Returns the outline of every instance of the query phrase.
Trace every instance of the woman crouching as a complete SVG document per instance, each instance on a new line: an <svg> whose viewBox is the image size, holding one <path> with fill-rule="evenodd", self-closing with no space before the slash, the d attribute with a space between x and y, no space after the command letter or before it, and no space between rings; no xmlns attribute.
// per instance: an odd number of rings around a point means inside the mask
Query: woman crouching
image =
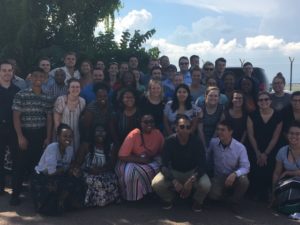
<svg viewBox="0 0 300 225"><path fill-rule="evenodd" d="M31 186L34 203L36 211L42 214L49 215L58 215L67 209L76 208L80 208L83 204L85 189L81 180L69 174L69 169L73 156L73 148L71 145L73 137L73 132L69 126L65 124L60 124L57 129L57 138L58 142L55 142L48 145L43 154L38 164L35 168L36 173L33 177Z"/></svg>
<svg viewBox="0 0 300 225"><path fill-rule="evenodd" d="M133 130L128 134L121 147L118 154L119 160L116 166L116 170L122 195L123 198L128 201L134 201L142 199L144 195L152 192L151 182L154 177L159 171L160 164L157 160L162 148L164 140L163 136L159 130L154 127L155 122L153 116L148 114L141 116L140 127Z"/></svg>
<svg viewBox="0 0 300 225"><path fill-rule="evenodd" d="M83 168L83 175L87 189L85 197L84 206L91 207L104 206L114 202L119 202L119 195L118 182L117 177L113 170L113 166L112 157L109 139L106 131L103 126L97 125L94 130L94 137L92 141L88 146L84 148L80 148L79 153L77 156L77 168Z"/></svg>

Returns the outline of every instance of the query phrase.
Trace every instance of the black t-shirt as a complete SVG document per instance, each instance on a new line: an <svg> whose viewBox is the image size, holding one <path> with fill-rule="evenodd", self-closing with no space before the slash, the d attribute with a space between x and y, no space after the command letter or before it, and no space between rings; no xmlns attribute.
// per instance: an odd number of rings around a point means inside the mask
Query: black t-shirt
<svg viewBox="0 0 300 225"><path fill-rule="evenodd" d="M13 115L12 108L13 100L16 93L20 91L20 89L16 86L13 84L11 84L10 87L6 88L5 88L0 85L0 124L14 125L13 124L13 118L12 113Z"/></svg>
<svg viewBox="0 0 300 225"><path fill-rule="evenodd" d="M163 123L163 112L165 104L164 101L162 101L158 104L152 104L146 96L142 97L140 104L140 109L142 113L143 114L148 113L152 115L153 115L155 122L156 128L160 129L161 130Z"/></svg>
<svg viewBox="0 0 300 225"><path fill-rule="evenodd" d="M205 153L203 145L200 141L195 135L191 135L187 144L183 145L178 140L177 134L173 134L166 139L163 150L162 161L162 166L170 170L171 169L175 170L179 172L186 172L194 170L197 174L198 177L202 176L205 172L206 164L206 160ZM173 179L170 176L169 179Z"/></svg>

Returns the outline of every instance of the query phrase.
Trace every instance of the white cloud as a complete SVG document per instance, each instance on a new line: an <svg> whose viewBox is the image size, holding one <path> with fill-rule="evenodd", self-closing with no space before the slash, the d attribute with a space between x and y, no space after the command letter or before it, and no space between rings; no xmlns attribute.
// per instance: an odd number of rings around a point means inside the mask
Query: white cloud
<svg viewBox="0 0 300 225"><path fill-rule="evenodd" d="M149 47L157 47L161 50L161 55L165 55L169 56L171 62L177 66L178 58L183 55L188 56L195 54L199 55L202 60L206 61L208 60L214 62L217 57L226 57L229 66L240 66L240 59L252 62L256 66L264 68L270 81L275 74L280 71L287 76L289 73L289 63L288 56L295 57L294 70L295 75L299 69L300 64L296 61L300 59L300 42L286 42L282 39L271 36L261 36L248 37L244 39L244 44L238 42L237 39L233 39L226 41L221 38L218 42L214 43L207 41L201 41L186 45L182 45L174 44L165 39L152 39L148 41ZM294 75L294 82L300 82L300 77ZM288 81L290 77L286 77Z"/></svg>
<svg viewBox="0 0 300 225"><path fill-rule="evenodd" d="M261 48L264 49L268 49L281 48L284 44L284 40L282 39L278 39L271 35L270 36L258 35L260 36L252 37L247 37L246 40L246 44L245 48L249 50L250 49L257 49Z"/></svg>
<svg viewBox="0 0 300 225"><path fill-rule="evenodd" d="M123 17L119 17L115 18L115 26L114 28L115 38L117 41L120 40L123 31L128 30L132 33L132 31L136 30L140 30L144 32L150 29L150 25L152 18L152 14L148 11L146 9L142 9L140 10L134 10L130 11L127 15ZM95 31L96 36L100 31L104 31L104 24L103 22L99 22Z"/></svg>
<svg viewBox="0 0 300 225"><path fill-rule="evenodd" d="M204 12L208 10L215 12L221 15L228 14L231 16L241 16L245 18L248 17L254 17L260 20L257 29L258 34L269 35L275 35L292 41L296 41L300 39L300 34L298 26L300 19L300 15L299 11L300 5L300 1L294 0L284 0L286 1L278 0L253 0L249 1L227 0L165 0L166 2L179 4L198 8Z"/></svg>
<svg viewBox="0 0 300 225"><path fill-rule="evenodd" d="M234 30L232 26L226 23L226 21L224 17L220 16L214 17L206 16L197 21L193 22L190 29L189 28L185 26L179 25L171 35L169 35L168 39L176 43L184 43L186 44L191 43L197 41L206 41L204 40L218 41L220 36L221 37L225 37L226 38L233 35L231 35Z"/></svg>
<svg viewBox="0 0 300 225"><path fill-rule="evenodd" d="M278 1L280 0L268 0L260 1L262 0L241 1L243 2L236 0L196 0L198 1L192 0L165 0L165 1L170 3L174 3L196 7L200 8L201 9L208 9L219 13L226 12L230 12L236 14L241 14L247 16L262 16L267 13L269 13L276 9L278 6Z"/></svg>

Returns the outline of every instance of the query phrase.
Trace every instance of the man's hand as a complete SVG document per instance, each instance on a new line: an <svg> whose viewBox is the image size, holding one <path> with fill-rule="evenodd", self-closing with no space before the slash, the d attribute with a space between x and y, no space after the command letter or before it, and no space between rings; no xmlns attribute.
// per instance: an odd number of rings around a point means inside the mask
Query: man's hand
<svg viewBox="0 0 300 225"><path fill-rule="evenodd" d="M175 178L172 182L177 193L181 193L182 189L183 189L183 185L178 181L177 181Z"/></svg>
<svg viewBox="0 0 300 225"><path fill-rule="evenodd" d="M50 143L50 140L51 139L47 138L44 140L43 146L44 150Z"/></svg>
<svg viewBox="0 0 300 225"><path fill-rule="evenodd" d="M18 143L21 150L26 150L28 146L28 142L26 138L24 136L20 136L19 138L18 136Z"/></svg>
<svg viewBox="0 0 300 225"><path fill-rule="evenodd" d="M231 187L235 181L237 177L237 174L234 172L232 173L226 178L225 183L225 187Z"/></svg>
<svg viewBox="0 0 300 225"><path fill-rule="evenodd" d="M193 182L193 179L188 179L185 183L183 187L183 189L180 194L180 197L184 199L188 197L189 197L190 194L192 190L194 180Z"/></svg>

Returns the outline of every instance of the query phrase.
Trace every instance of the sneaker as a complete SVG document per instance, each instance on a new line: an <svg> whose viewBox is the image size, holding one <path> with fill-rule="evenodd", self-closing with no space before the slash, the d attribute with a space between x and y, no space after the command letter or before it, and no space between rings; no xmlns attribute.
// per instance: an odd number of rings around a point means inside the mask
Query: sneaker
<svg viewBox="0 0 300 225"><path fill-rule="evenodd" d="M201 212L203 207L202 204L198 203L200 202L194 201L192 208L193 211L196 212Z"/></svg>
<svg viewBox="0 0 300 225"><path fill-rule="evenodd" d="M20 205L21 201L19 196L12 196L10 200L10 205L12 206L16 206Z"/></svg>
<svg viewBox="0 0 300 225"><path fill-rule="evenodd" d="M169 210L173 207L173 203L171 202L164 201L162 204L162 208L165 210Z"/></svg>

